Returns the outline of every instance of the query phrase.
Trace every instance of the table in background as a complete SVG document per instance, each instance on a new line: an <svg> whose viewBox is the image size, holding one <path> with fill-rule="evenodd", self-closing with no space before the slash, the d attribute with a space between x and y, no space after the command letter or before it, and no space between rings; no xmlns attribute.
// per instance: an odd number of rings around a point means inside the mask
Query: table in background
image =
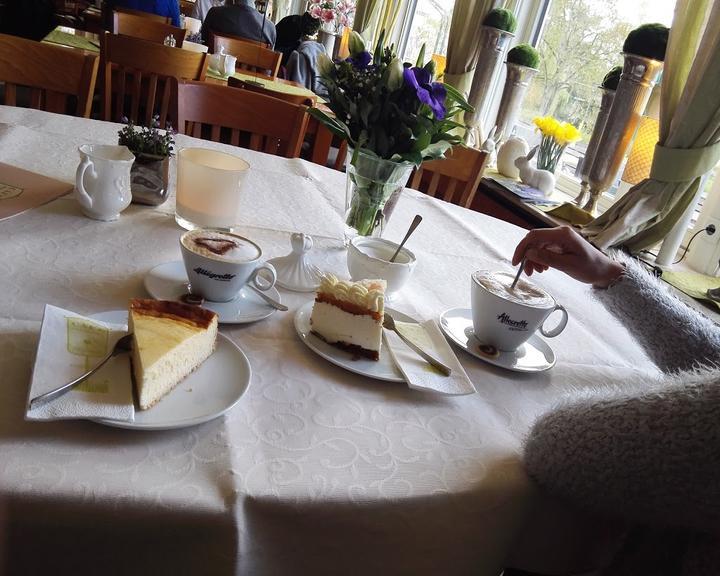
<svg viewBox="0 0 720 576"><path fill-rule="evenodd" d="M253 368L252 384L237 406L223 417L195 428L155 433L118 430L83 421L32 423L23 420L28 384L45 302L85 314L126 308L130 297L145 296L142 279L155 265L180 258L179 229L174 220L174 196L160 208L132 205L113 223L84 218L76 201L69 196L1 222L0 301L0 505L7 519L9 573L198 574L465 574L495 576L510 556L520 569L572 571L585 532L594 529L596 520L584 522L536 493L524 472L520 458L522 440L533 420L564 397L601 389L616 389L634 374L656 370L634 339L592 295L592 290L552 270L536 279L567 307L571 319L565 332L550 342L559 360L553 370L532 376L508 372L456 351L478 392L466 397L441 397L352 374L319 358L296 336L292 315L313 295L281 291L289 310L252 325L222 326L221 331L245 351ZM425 218L409 245L419 259L414 276L392 306L420 320L436 317L447 308L469 305L470 274L479 268L510 269L509 259L523 229L406 189L385 234L397 242L416 212ZM316 241L312 256L320 267L346 277L345 253L342 244L345 174L319 166L178 135L177 147L200 146L241 154L252 165L243 190L240 232L260 243L267 258L289 253L291 232L307 232ZM85 142L115 143L118 124L0 106L0 161L72 183L78 162L77 146Z"/></svg>

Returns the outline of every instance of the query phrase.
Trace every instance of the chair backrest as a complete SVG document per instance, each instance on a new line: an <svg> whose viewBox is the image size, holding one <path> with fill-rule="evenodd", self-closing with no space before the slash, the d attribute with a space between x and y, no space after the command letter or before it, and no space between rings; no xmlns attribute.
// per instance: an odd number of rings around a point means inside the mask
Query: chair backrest
<svg viewBox="0 0 720 576"><path fill-rule="evenodd" d="M299 156L307 124L307 116L305 107L250 91L211 83L186 81L178 81L178 132L198 137L205 137L214 141L221 141L222 130L226 129L229 135L227 142L234 145L292 158Z"/></svg>
<svg viewBox="0 0 720 576"><path fill-rule="evenodd" d="M224 34L217 34L211 30L208 30L208 42L211 53L215 53L215 36L220 35L224 40L219 41L217 52L220 52L220 46L228 46L223 42L232 41L239 41L263 47L268 49L272 49L271 44L261 40L250 39L223 33Z"/></svg>
<svg viewBox="0 0 720 576"><path fill-rule="evenodd" d="M298 105L302 105L310 107L314 105L316 99L300 94L293 94L269 90L262 86L230 76L228 79L228 86L244 89Z"/></svg>
<svg viewBox="0 0 720 576"><path fill-rule="evenodd" d="M272 78L276 78L279 70L282 57L282 53L274 51L264 46L260 43L212 33L209 43L214 53L220 53L221 47L225 53L229 54L237 58L236 68L261 73Z"/></svg>
<svg viewBox="0 0 720 576"><path fill-rule="evenodd" d="M92 100L98 69L98 55L46 44L13 36L0 34L0 82L4 83L4 105L18 106L17 86L29 87L30 91L28 105L33 108L62 113L70 112L77 116L90 117ZM70 98L76 98L76 106L71 105Z"/></svg>
<svg viewBox="0 0 720 576"><path fill-rule="evenodd" d="M115 7L113 11L133 15L147 19L156 22L166 24L172 24L172 18L170 17L148 12L122 7Z"/></svg>
<svg viewBox="0 0 720 576"><path fill-rule="evenodd" d="M104 73L103 119L118 121L124 115L136 124L139 117L144 125L150 125L154 115L158 114L160 124L163 128L168 120L176 123L177 94L174 83L167 81L171 78L182 79L204 80L207 68L206 54L169 47L155 43L130 37L105 33L101 38Z"/></svg>
<svg viewBox="0 0 720 576"><path fill-rule="evenodd" d="M117 10L113 12L113 22L112 33L118 34L150 41L157 43L163 44L168 35L174 36L177 48L181 48L186 34L186 30L172 25L168 23L158 21L144 15L137 15L137 13L130 13Z"/></svg>
<svg viewBox="0 0 720 576"><path fill-rule="evenodd" d="M475 149L456 145L443 159L427 161L414 171L408 187L419 190L431 196L469 208L476 192L488 157L488 153Z"/></svg>

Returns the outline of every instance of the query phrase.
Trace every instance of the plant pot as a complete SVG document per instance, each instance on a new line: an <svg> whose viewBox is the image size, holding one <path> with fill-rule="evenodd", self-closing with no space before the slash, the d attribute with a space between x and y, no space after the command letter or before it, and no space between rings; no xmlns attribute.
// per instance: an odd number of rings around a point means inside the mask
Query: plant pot
<svg viewBox="0 0 720 576"><path fill-rule="evenodd" d="M346 176L345 246L354 236L380 236L385 228L396 203L409 178L414 165L407 162L400 163L382 159L364 151L359 151L353 165L353 151L349 149Z"/></svg>
<svg viewBox="0 0 720 576"><path fill-rule="evenodd" d="M342 36L335 35L334 33L321 29L318 33L318 41L323 45L328 56L333 60L337 58L337 54L340 48Z"/></svg>
<svg viewBox="0 0 720 576"><path fill-rule="evenodd" d="M141 154L137 154L131 170L131 190L133 203L156 206L163 204L167 200L169 193L169 157Z"/></svg>

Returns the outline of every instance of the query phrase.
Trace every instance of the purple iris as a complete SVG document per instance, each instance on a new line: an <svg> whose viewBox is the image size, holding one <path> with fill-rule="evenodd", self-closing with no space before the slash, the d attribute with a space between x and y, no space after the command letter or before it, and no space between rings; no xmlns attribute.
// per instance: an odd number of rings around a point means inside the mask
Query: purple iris
<svg viewBox="0 0 720 576"><path fill-rule="evenodd" d="M443 84L431 82L432 77L429 71L422 68L412 67L410 68L405 68L403 73L406 84L413 88L416 93L419 100L430 107L435 117L440 120L444 119L446 112L445 107L446 91Z"/></svg>
<svg viewBox="0 0 720 576"><path fill-rule="evenodd" d="M371 53L364 51L350 57L346 60L355 68L361 70L365 70L370 63L372 59Z"/></svg>

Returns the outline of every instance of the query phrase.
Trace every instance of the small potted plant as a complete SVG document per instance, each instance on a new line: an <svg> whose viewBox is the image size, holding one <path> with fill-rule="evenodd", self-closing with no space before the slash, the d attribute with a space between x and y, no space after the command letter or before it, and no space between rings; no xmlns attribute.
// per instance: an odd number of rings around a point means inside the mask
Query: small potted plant
<svg viewBox="0 0 720 576"><path fill-rule="evenodd" d="M168 196L169 190L169 158L174 154L174 132L169 124L164 132L159 129L158 117L154 116L151 127L136 126L126 118L122 118L126 125L118 133L118 145L124 145L134 154L135 158L131 172L131 183L132 201L136 203L156 206L164 203Z"/></svg>

